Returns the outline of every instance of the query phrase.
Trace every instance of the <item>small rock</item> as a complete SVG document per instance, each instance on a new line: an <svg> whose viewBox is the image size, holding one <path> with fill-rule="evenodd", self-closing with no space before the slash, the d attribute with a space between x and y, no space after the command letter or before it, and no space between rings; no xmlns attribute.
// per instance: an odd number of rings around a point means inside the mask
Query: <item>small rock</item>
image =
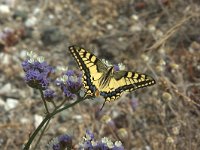
<svg viewBox="0 0 200 150"><path fill-rule="evenodd" d="M200 49L200 44L198 42L194 41L195 42L192 42L190 46L193 50L194 51L199 51Z"/></svg>
<svg viewBox="0 0 200 150"><path fill-rule="evenodd" d="M28 123L29 121L29 119L24 117L23 116L20 120L21 123L24 124Z"/></svg>
<svg viewBox="0 0 200 150"><path fill-rule="evenodd" d="M59 29L60 28L53 27L51 27L46 29L42 32L41 37L41 39L44 45L53 45L60 42L63 38L63 36Z"/></svg>
<svg viewBox="0 0 200 150"><path fill-rule="evenodd" d="M5 107L5 101L4 100L0 98L0 108L1 106Z"/></svg>
<svg viewBox="0 0 200 150"><path fill-rule="evenodd" d="M37 15L41 12L40 7L39 9L38 7L34 9L33 14L36 15Z"/></svg>
<svg viewBox="0 0 200 150"><path fill-rule="evenodd" d="M109 24L106 26L108 30L112 30L113 29L113 25L111 24Z"/></svg>
<svg viewBox="0 0 200 150"><path fill-rule="evenodd" d="M59 134L63 134L67 132L67 128L66 128L62 126L58 128L58 132Z"/></svg>
<svg viewBox="0 0 200 150"><path fill-rule="evenodd" d="M136 25L132 25L130 28L130 31L133 32L141 31L142 30L142 26L139 24L135 24Z"/></svg>
<svg viewBox="0 0 200 150"><path fill-rule="evenodd" d="M67 113L63 111L64 112L60 112L58 120L60 123L66 122L71 116L70 117L69 113Z"/></svg>
<svg viewBox="0 0 200 150"><path fill-rule="evenodd" d="M5 53L1 53L0 56L1 64L5 65L9 65L11 62L11 56L10 55Z"/></svg>
<svg viewBox="0 0 200 150"><path fill-rule="evenodd" d="M54 19L56 17L52 14L51 14L47 17L50 19Z"/></svg>
<svg viewBox="0 0 200 150"><path fill-rule="evenodd" d="M5 142L3 138L1 136L0 141L0 145L3 145L4 141Z"/></svg>
<svg viewBox="0 0 200 150"><path fill-rule="evenodd" d="M27 58L27 50L24 49L20 51L20 58L24 59Z"/></svg>
<svg viewBox="0 0 200 150"><path fill-rule="evenodd" d="M34 117L34 125L36 129L38 126L39 126L43 119L43 117L39 115L35 114Z"/></svg>
<svg viewBox="0 0 200 150"><path fill-rule="evenodd" d="M161 30L156 30L156 37L157 39L161 38L164 34Z"/></svg>
<svg viewBox="0 0 200 150"><path fill-rule="evenodd" d="M2 15L6 15L10 14L10 9L8 5L2 4L0 6L0 14Z"/></svg>
<svg viewBox="0 0 200 150"><path fill-rule="evenodd" d="M5 106L5 110L9 111L10 110L15 108L18 104L19 103L17 99L9 98L7 98L6 101Z"/></svg>
<svg viewBox="0 0 200 150"><path fill-rule="evenodd" d="M147 27L150 32L152 32L156 31L156 29L155 25L151 24L149 24L148 27Z"/></svg>
<svg viewBox="0 0 200 150"><path fill-rule="evenodd" d="M17 0L4 0L4 3L8 5L10 8L14 8L16 6Z"/></svg>
<svg viewBox="0 0 200 150"><path fill-rule="evenodd" d="M73 115L75 116L71 117L80 123L83 122L83 117L80 115Z"/></svg>
<svg viewBox="0 0 200 150"><path fill-rule="evenodd" d="M139 18L140 17L134 14L130 17L134 20L137 21L138 21Z"/></svg>
<svg viewBox="0 0 200 150"><path fill-rule="evenodd" d="M14 20L15 19L19 19L19 18L23 21L25 21L27 18L27 12L19 10L16 10L13 15Z"/></svg>
<svg viewBox="0 0 200 150"><path fill-rule="evenodd" d="M37 18L33 16L29 18L25 21L25 26L29 28L30 28L36 25L37 21Z"/></svg>
<svg viewBox="0 0 200 150"><path fill-rule="evenodd" d="M5 95L9 92L11 91L11 84L9 83L5 84L0 90L0 95Z"/></svg>

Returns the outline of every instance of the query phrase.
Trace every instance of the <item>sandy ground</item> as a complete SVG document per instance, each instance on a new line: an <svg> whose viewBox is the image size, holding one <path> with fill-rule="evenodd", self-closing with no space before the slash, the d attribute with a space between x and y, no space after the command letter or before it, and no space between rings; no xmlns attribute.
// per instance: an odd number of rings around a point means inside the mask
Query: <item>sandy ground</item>
<svg viewBox="0 0 200 150"><path fill-rule="evenodd" d="M73 145L75 150L84 135L86 129L90 129L94 133L97 140L103 137L109 137L114 141L118 140L122 141L125 150L196 150L200 149L200 32L200 1L196 0L189 0L185 1L179 0L174 1L168 0L126 0L116 1L112 0L108 1L90 0L64 0L52 1L48 0L40 1L30 0L26 1L20 0L1 0L0 3L0 149L5 150L15 150L21 149L35 129L41 118L45 116L45 111L41 97L38 91L26 85L24 78L24 73L21 65L22 61L26 59L25 54L25 50L33 50L39 55L45 57L45 61L54 66L68 66L70 69L79 70L68 50L69 45L79 45L91 51L100 58L104 58L115 64L122 63L125 65L127 70L140 72L148 74L154 77L157 84L151 87L140 89L134 92L124 94L121 98L113 102L106 104L100 114L98 112L103 102L102 98L97 98L93 100L88 100L58 114L52 119L46 131L40 141L37 149L44 149L51 139L62 134L69 134L73 136ZM101 118L107 116L115 124L115 128Z"/></svg>

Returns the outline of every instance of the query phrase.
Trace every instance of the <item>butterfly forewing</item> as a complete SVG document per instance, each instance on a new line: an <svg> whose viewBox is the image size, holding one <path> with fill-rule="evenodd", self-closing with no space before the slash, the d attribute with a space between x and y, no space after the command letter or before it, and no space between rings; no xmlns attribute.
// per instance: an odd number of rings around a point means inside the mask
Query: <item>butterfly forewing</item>
<svg viewBox="0 0 200 150"><path fill-rule="evenodd" d="M80 68L83 73L83 83L87 93L87 95L92 95L93 97L95 91L99 85L99 82L98 82L100 78L104 73L107 69L107 67L94 55L90 53L84 49L76 46L70 46L69 49L72 54L77 62Z"/></svg>

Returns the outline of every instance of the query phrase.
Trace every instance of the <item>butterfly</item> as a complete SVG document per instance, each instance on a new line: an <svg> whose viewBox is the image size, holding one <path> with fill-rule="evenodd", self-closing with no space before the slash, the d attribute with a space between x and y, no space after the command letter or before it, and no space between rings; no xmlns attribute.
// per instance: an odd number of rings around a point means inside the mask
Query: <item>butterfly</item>
<svg viewBox="0 0 200 150"><path fill-rule="evenodd" d="M121 96L123 92L128 92L133 91L139 88L144 88L142 87L150 86L156 83L154 79L148 75L142 74L144 73L135 72L120 70L119 71L115 71L114 66L108 66L99 59L93 54L89 52L83 48L76 46L71 46L70 45L69 50L75 59L78 64L79 67L83 73L82 81L83 81L84 88L86 89L86 94L84 95L94 97L101 95L100 96L104 97L105 101L113 101L120 97Z"/></svg>

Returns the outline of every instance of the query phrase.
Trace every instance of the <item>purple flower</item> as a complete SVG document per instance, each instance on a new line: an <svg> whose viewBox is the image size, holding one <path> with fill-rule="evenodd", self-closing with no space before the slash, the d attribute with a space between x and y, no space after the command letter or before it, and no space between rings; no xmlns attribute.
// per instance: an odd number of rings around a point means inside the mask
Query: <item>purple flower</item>
<svg viewBox="0 0 200 150"><path fill-rule="evenodd" d="M109 149L106 144L102 143L103 142L98 142L96 146L93 147L94 150L109 150Z"/></svg>
<svg viewBox="0 0 200 150"><path fill-rule="evenodd" d="M65 135L61 135L55 138L53 138L47 146L47 149L59 150L63 150L68 149L66 150L70 149L71 150L72 148L72 137L66 134Z"/></svg>
<svg viewBox="0 0 200 150"><path fill-rule="evenodd" d="M114 65L114 71L119 71L120 69L118 65Z"/></svg>
<svg viewBox="0 0 200 150"><path fill-rule="evenodd" d="M71 93L77 93L75 92L79 91L82 86L82 74L81 74L78 72L76 72L72 70L68 70L66 73L66 74L68 78L68 80L66 81L69 91L73 92Z"/></svg>
<svg viewBox="0 0 200 150"><path fill-rule="evenodd" d="M70 148L72 148L72 137L68 135L62 135L58 137L58 139L61 149Z"/></svg>
<svg viewBox="0 0 200 150"><path fill-rule="evenodd" d="M24 60L22 63L23 70L26 72L32 67L29 66L31 66L29 62L29 60Z"/></svg>
<svg viewBox="0 0 200 150"><path fill-rule="evenodd" d="M75 74L74 70L67 70L66 75L69 76L74 76Z"/></svg>
<svg viewBox="0 0 200 150"><path fill-rule="evenodd" d="M122 147L116 147L116 146L111 149L113 150L124 150L124 147L120 146Z"/></svg>
<svg viewBox="0 0 200 150"><path fill-rule="evenodd" d="M71 99L75 98L76 95L71 92L68 88L69 87L63 86L63 88L62 88L64 93L67 98L73 98Z"/></svg>
<svg viewBox="0 0 200 150"><path fill-rule="evenodd" d="M138 105L138 99L133 95L131 99L129 100L131 100L130 103L133 110L137 110L136 109Z"/></svg>
<svg viewBox="0 0 200 150"><path fill-rule="evenodd" d="M26 82L30 87L38 89L42 89L43 90L47 89L47 88L49 84L49 79L45 77L47 76L45 75L42 73L41 73L37 70L28 70L25 75L25 78L24 78Z"/></svg>
<svg viewBox="0 0 200 150"><path fill-rule="evenodd" d="M53 90L49 89L48 89L44 91L44 96L47 101L49 101L53 100L53 99L55 96L55 92Z"/></svg>
<svg viewBox="0 0 200 150"><path fill-rule="evenodd" d="M110 139L105 137L103 138L99 141L95 141L94 139L94 135L91 131L87 130L86 129L86 134L84 138L84 141L81 143L80 148L80 149L91 150L124 150L124 149L121 142L120 141L116 141L114 145L113 143Z"/></svg>
<svg viewBox="0 0 200 150"><path fill-rule="evenodd" d="M118 71L126 69L125 68L125 66L121 63L117 64L116 66L116 64L112 66L114 66L114 71Z"/></svg>
<svg viewBox="0 0 200 150"><path fill-rule="evenodd" d="M86 130L86 135L89 139L90 137L90 140L93 140L94 139L94 135L90 130Z"/></svg>
<svg viewBox="0 0 200 150"><path fill-rule="evenodd" d="M111 149L114 150L124 150L124 146L123 148L121 141L116 141L113 148Z"/></svg>
<svg viewBox="0 0 200 150"><path fill-rule="evenodd" d="M85 141L84 144L83 148L85 149L92 150L93 148L91 141Z"/></svg>
<svg viewBox="0 0 200 150"><path fill-rule="evenodd" d="M48 76L48 73L53 72L53 68L46 63L47 62L41 62L37 61L31 62L30 59L28 60L26 60L22 62L22 66L24 71L27 72L29 70L37 70L41 73L46 73Z"/></svg>
<svg viewBox="0 0 200 150"><path fill-rule="evenodd" d="M54 149L52 150L61 150L61 148L59 144L54 144L52 148Z"/></svg>
<svg viewBox="0 0 200 150"><path fill-rule="evenodd" d="M44 90L48 88L49 83L50 79L49 78L50 73L52 73L54 69L45 62L40 62L36 60L30 58L29 60L26 60L22 62L22 66L25 73L25 80L28 85L33 88L40 89Z"/></svg>
<svg viewBox="0 0 200 150"><path fill-rule="evenodd" d="M76 73L76 72L72 70L68 70L63 77L59 78L56 82L57 85L61 87L62 90L66 97L70 98L74 98L75 96L80 90L82 86L82 75L79 74L81 73Z"/></svg>

